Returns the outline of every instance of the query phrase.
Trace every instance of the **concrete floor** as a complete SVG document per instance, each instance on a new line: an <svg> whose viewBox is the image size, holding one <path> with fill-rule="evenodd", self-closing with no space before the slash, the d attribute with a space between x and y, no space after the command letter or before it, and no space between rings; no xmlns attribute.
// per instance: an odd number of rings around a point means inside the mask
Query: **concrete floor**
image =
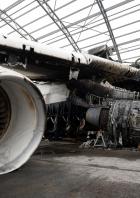
<svg viewBox="0 0 140 198"><path fill-rule="evenodd" d="M123 150L104 150L100 149L90 150L79 150L77 144L64 142L66 143L52 143L48 144L44 143L41 146L27 163L18 170L9 174L0 176L0 198L62 198L128 198L140 198L140 152Z"/></svg>

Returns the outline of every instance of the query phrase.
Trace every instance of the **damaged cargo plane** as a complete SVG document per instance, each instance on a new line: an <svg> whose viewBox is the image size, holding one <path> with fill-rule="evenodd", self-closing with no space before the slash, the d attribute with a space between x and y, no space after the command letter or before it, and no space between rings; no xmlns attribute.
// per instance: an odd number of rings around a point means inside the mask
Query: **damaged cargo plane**
<svg viewBox="0 0 140 198"><path fill-rule="evenodd" d="M49 139L59 139L69 136L74 138L78 135L88 134L88 131L96 131L103 130L108 147L112 145L116 147L120 144L123 146L137 146L140 142L140 85L140 69L133 67L129 64L116 62L112 60L89 54L73 52L68 52L61 49L52 48L48 46L31 41L20 39L16 41L1 35L0 40L0 174L4 174L18 168L27 161L39 144L43 136ZM123 141L120 143L120 136Z"/></svg>

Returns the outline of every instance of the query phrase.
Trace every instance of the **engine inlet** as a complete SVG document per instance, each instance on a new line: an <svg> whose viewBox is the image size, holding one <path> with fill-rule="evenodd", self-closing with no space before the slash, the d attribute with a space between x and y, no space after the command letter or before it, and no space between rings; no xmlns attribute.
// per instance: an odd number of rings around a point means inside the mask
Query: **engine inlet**
<svg viewBox="0 0 140 198"><path fill-rule="evenodd" d="M10 102L8 96L2 87L0 87L0 138L4 135L9 125L9 124L11 117L11 111Z"/></svg>

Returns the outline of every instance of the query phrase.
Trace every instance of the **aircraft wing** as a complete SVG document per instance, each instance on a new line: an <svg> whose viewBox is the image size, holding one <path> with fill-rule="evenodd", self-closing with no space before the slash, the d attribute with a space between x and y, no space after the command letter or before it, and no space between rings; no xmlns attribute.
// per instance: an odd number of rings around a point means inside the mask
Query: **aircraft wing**
<svg viewBox="0 0 140 198"><path fill-rule="evenodd" d="M64 82L68 81L70 77L70 72L74 74L77 71L77 79L93 79L98 82L105 80L109 81L111 83L121 82L125 80L132 80L139 79L140 75L140 70L136 68L132 67L128 64L119 63L96 56L84 53L70 52L57 48L53 48L49 46L37 43L37 42L20 39L16 41L10 38L4 36L0 36L0 63L6 67L10 67L10 68L19 72L27 76L33 80L44 80Z"/></svg>

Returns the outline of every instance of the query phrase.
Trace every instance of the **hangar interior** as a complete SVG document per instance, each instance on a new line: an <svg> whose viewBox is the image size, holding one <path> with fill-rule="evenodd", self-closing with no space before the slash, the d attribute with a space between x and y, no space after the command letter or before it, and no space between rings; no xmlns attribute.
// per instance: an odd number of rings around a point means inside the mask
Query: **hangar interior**
<svg viewBox="0 0 140 198"><path fill-rule="evenodd" d="M2 184L0 190L2 197L55 197L109 197L140 197L138 189L140 184L139 175L140 170L139 166L140 136L140 30L139 22L140 6L139 0L88 0L84 1L76 0L6 0L0 3L0 103L0 179Z"/></svg>

